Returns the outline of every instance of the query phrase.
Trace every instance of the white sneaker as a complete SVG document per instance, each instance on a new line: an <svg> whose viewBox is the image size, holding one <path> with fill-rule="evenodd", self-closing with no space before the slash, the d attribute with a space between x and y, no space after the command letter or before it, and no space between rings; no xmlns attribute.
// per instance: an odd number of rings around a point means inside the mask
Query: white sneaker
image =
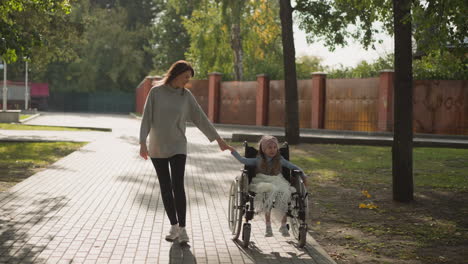
<svg viewBox="0 0 468 264"><path fill-rule="evenodd" d="M283 235L281 236L288 237L290 236L288 227L287 225L283 225L279 228L279 232Z"/></svg>
<svg viewBox="0 0 468 264"><path fill-rule="evenodd" d="M178 238L180 243L183 244L187 244L189 242L189 238L186 231L185 227L181 227L183 228L180 228L179 232L179 236Z"/></svg>
<svg viewBox="0 0 468 264"><path fill-rule="evenodd" d="M177 224L175 225L171 225L171 228L168 235L165 237L166 241L172 242L179 237L179 228Z"/></svg>
<svg viewBox="0 0 468 264"><path fill-rule="evenodd" d="M265 237L272 237L273 235L272 229L271 225L268 225L266 226Z"/></svg>

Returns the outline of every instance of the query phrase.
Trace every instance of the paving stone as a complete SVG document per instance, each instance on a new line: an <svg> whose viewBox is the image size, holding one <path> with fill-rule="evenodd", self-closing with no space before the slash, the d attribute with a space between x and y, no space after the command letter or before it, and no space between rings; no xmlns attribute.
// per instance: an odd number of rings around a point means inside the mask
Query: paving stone
<svg viewBox="0 0 468 264"><path fill-rule="evenodd" d="M263 217L257 214L252 222L252 248L244 249L233 241L227 222L228 193L231 182L240 173L241 165L227 152L220 152L216 143L210 143L196 127L187 126L188 150L185 181L187 200L187 229L191 247L185 247L165 241L164 237L170 225L165 213L155 172L150 161L141 159L138 155L138 138L140 121L123 115L61 114L43 114L30 122L35 124L90 127L95 126L112 128L112 132L81 132L77 133L64 131L26 131L16 135L23 139L38 140L42 138L89 141L87 145L13 187L7 192L0 194L0 220L9 223L0 227L1 238L0 243L0 263L14 261L21 263L88 263L334 263L311 237L305 249L301 251L288 243L291 239L276 235L265 239ZM14 138L14 133L0 130L0 139L6 135ZM273 219L273 229L278 229L279 219ZM24 257L24 261L18 260L17 252ZM225 128L222 135L227 133Z"/></svg>

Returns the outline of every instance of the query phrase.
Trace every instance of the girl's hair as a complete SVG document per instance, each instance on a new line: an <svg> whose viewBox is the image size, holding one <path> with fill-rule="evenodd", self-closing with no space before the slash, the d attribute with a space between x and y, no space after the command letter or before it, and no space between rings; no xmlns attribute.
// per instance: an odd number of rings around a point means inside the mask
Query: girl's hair
<svg viewBox="0 0 468 264"><path fill-rule="evenodd" d="M168 84L178 76L183 73L187 71L191 71L191 76L193 77L195 73L193 69L193 68L189 62L183 60L179 60L172 64L168 71L166 73L163 78L159 83L162 84Z"/></svg>
<svg viewBox="0 0 468 264"><path fill-rule="evenodd" d="M263 136L262 137L258 143L258 155L261 157L260 162L257 166L257 173L262 173L268 175L276 175L280 173L281 171L281 161L280 159L281 157L279 149L279 143L276 137L267 135ZM268 162L263 149L267 147L270 144L276 144L278 150L276 154L272 159L272 166L268 166Z"/></svg>

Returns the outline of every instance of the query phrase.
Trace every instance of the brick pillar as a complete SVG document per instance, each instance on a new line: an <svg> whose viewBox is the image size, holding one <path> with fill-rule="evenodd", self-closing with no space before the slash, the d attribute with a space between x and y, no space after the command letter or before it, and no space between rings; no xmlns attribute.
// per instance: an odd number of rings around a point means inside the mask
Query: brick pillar
<svg viewBox="0 0 468 264"><path fill-rule="evenodd" d="M144 94L145 101L146 103L146 99L152 87L153 87L158 84L156 82L162 79L160 76L147 76L145 80L144 91L143 95Z"/></svg>
<svg viewBox="0 0 468 264"><path fill-rule="evenodd" d="M325 98L326 90L326 73L318 72L314 72L316 73L312 73L312 98L311 121L311 128L318 129L323 129L325 122L325 106L326 96Z"/></svg>
<svg viewBox="0 0 468 264"><path fill-rule="evenodd" d="M162 79L161 78L160 76L146 76L145 78L139 85L136 89L136 100L135 111L138 113L142 114L144 109L144 105L146 101L146 99L152 87L154 87L156 83L155 82Z"/></svg>
<svg viewBox="0 0 468 264"><path fill-rule="evenodd" d="M393 96L394 74L394 70L384 70L380 72L379 90L378 113L378 131L392 131L393 117Z"/></svg>
<svg viewBox="0 0 468 264"><path fill-rule="evenodd" d="M257 75L257 79L256 102L256 125L259 126L267 126L268 122L268 118L269 92L269 79L267 75L265 74L259 74L261 75Z"/></svg>
<svg viewBox="0 0 468 264"><path fill-rule="evenodd" d="M209 118L211 122L216 123L219 121L219 105L220 97L219 99L221 80L222 74L217 72L214 72L209 74L209 80L208 89L209 87L208 96L208 118Z"/></svg>

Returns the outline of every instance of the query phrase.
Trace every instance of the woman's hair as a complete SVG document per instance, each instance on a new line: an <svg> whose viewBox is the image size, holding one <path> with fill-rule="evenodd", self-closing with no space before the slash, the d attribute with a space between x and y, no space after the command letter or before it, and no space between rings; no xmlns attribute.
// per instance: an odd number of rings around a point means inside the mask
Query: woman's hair
<svg viewBox="0 0 468 264"><path fill-rule="evenodd" d="M262 173L268 175L276 175L280 173L281 171L281 162L280 157L281 159L279 148L279 143L276 137L267 135L263 136L262 137L258 143L258 154L260 158L260 162L257 166L257 173ZM268 164L264 151L264 149L270 144L276 144L278 150L276 154L272 159L272 166L269 167Z"/></svg>
<svg viewBox="0 0 468 264"><path fill-rule="evenodd" d="M190 71L193 78L195 72L194 71L190 63L186 61L182 60L180 60L173 63L160 82L162 84L168 84L178 76L183 73L187 71Z"/></svg>

